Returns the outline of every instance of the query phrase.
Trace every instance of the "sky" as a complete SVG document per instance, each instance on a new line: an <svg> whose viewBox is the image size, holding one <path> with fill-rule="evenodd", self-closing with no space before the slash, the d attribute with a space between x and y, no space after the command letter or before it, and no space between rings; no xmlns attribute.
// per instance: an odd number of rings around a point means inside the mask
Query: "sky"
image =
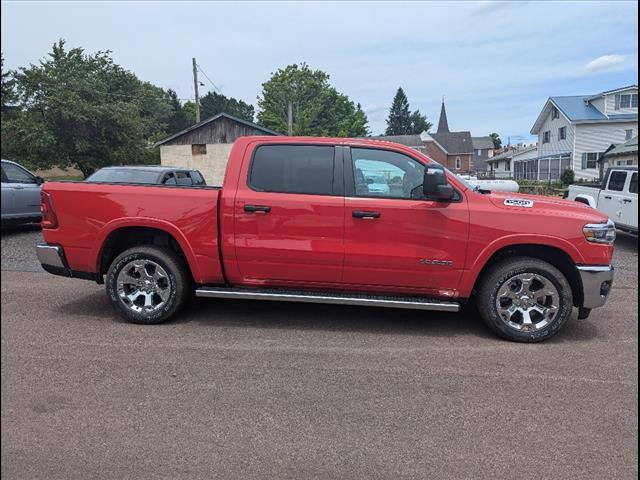
<svg viewBox="0 0 640 480"><path fill-rule="evenodd" d="M306 62L311 68L326 71L333 86L363 107L368 116L371 134L384 134L389 107L399 85L405 90L412 110L419 109L436 126L443 95L451 131L468 130L476 137L497 131L506 143L531 142L530 130L548 96L593 94L638 82L638 4L634 1L501 2L493 1L461 2L164 2L155 1L117 2L2 1L1 38L6 69L36 64L50 52L52 44L62 37L70 47L83 47L86 51L111 50L115 61L141 78L161 87L174 89L182 99L193 99L192 56L208 78L202 78L201 95L214 88L212 82L222 93L254 104L271 73L292 63Z"/></svg>

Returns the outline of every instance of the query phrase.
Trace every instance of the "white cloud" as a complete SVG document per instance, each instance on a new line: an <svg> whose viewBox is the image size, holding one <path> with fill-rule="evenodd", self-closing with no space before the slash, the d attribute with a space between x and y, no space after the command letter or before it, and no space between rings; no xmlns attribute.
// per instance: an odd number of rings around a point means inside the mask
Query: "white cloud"
<svg viewBox="0 0 640 480"><path fill-rule="evenodd" d="M586 65L585 69L591 73L610 70L617 69L622 66L625 62L625 56L621 55L605 55L597 58L591 61Z"/></svg>
<svg viewBox="0 0 640 480"><path fill-rule="evenodd" d="M492 0L484 0L477 2L471 12L471 14L480 15L485 15L514 6L521 5L526 2L520 2L500 1Z"/></svg>

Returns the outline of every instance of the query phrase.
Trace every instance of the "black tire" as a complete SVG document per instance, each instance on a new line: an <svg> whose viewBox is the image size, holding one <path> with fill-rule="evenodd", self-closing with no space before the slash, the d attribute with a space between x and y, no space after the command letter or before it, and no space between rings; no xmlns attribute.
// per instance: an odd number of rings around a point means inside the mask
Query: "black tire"
<svg viewBox="0 0 640 480"><path fill-rule="evenodd" d="M139 324L158 324L166 321L182 308L191 291L191 278L184 261L170 249L161 247L141 245L129 249L123 252L114 259L108 270L105 282L107 295L114 309L128 322ZM132 261L147 262L153 262L162 268L166 274L163 280L164 292L168 291L167 298L153 310L147 311L134 311L133 307L143 308L134 304L127 299L121 299L118 290L118 277L124 268L131 265ZM125 302L129 302L129 307Z"/></svg>
<svg viewBox="0 0 640 480"><path fill-rule="evenodd" d="M527 257L517 257L504 260L494 266L481 278L477 298L477 302L481 317L491 330L500 336L511 341L524 342L539 342L547 339L556 334L572 314L573 296L570 284L560 270L547 262L539 259ZM508 325L506 321L501 318L496 304L498 292L511 278L523 274L534 274L539 275L550 281L558 292L559 304L557 311L549 323L540 328L526 331L520 331Z"/></svg>

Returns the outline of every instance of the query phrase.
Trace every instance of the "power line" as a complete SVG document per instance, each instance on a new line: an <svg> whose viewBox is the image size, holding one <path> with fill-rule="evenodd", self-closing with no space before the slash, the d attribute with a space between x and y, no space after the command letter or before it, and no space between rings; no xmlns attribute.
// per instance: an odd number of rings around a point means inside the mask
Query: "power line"
<svg viewBox="0 0 640 480"><path fill-rule="evenodd" d="M211 84L218 93L222 94L222 92L220 88L214 83L202 69L200 65L198 63L197 66L198 69L205 77Z"/></svg>

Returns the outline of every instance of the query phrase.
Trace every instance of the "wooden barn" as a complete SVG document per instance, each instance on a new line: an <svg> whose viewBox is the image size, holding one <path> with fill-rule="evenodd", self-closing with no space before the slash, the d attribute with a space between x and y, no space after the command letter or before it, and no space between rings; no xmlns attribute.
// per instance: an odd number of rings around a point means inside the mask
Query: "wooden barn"
<svg viewBox="0 0 640 480"><path fill-rule="evenodd" d="M225 113L220 113L171 136L157 143L160 148L161 165L172 166L199 170L203 175L208 185L221 185L223 180L228 157L234 142L238 137L245 136L268 135L281 135L276 132L251 122L246 121Z"/></svg>

